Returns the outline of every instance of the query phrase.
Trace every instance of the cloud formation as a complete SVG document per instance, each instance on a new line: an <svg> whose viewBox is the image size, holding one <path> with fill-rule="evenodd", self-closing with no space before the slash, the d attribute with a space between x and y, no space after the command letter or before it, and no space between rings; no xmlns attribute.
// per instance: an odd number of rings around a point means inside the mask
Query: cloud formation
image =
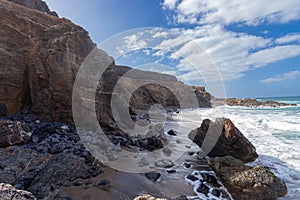
<svg viewBox="0 0 300 200"><path fill-rule="evenodd" d="M164 9L167 10L173 11L172 17L173 21L177 23L200 24L215 24L215 23L227 25L237 23L243 23L249 25L256 25L264 22L271 23L286 23L290 21L300 19L300 5L298 0L289 0L287 1L275 0L236 0L216 1L208 0L165 0L162 4Z"/></svg>
<svg viewBox="0 0 300 200"><path fill-rule="evenodd" d="M285 73L274 76L260 81L262 83L267 83L265 84L270 83L279 82L288 80L292 80L297 78L300 77L300 71L296 70L294 71L292 71Z"/></svg>

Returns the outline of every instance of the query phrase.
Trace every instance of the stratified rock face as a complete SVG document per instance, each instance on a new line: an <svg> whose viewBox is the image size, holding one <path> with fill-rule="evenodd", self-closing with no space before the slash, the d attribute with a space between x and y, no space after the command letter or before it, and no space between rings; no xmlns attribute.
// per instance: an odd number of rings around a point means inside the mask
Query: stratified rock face
<svg viewBox="0 0 300 200"><path fill-rule="evenodd" d="M32 9L38 10L42 12L44 12L50 15L58 17L57 13L53 11L50 11L50 10L45 2L40 0L9 0L7 1L11 1L18 4L26 7Z"/></svg>
<svg viewBox="0 0 300 200"><path fill-rule="evenodd" d="M0 148L7 147L9 146L22 144L25 140L29 139L31 135L31 133L29 129L25 123L21 122L17 122L2 120L0 120Z"/></svg>
<svg viewBox="0 0 300 200"><path fill-rule="evenodd" d="M211 160L210 164L222 182L231 193L235 199L254 199L258 200L269 199L274 199L285 196L287 193L287 189L286 185L280 178L276 177L273 173L266 169L262 167L258 166L252 167L244 165L243 162L230 156L220 158L218 157Z"/></svg>
<svg viewBox="0 0 300 200"><path fill-rule="evenodd" d="M205 152L211 157L220 157L229 155L241 160L244 162L250 162L255 160L258 156L255 148L245 136L240 132L238 128L235 127L231 120L226 118L227 119L218 119L218 121L222 121L223 127L222 132L216 144L210 152ZM210 126L214 126L214 122L206 118L202 123L200 128L194 130L189 134L189 138L195 142L199 147L201 147L208 132Z"/></svg>
<svg viewBox="0 0 300 200"><path fill-rule="evenodd" d="M36 200L36 199L30 192L22 190L18 190L11 185L10 184L0 183L0 199L5 200Z"/></svg>
<svg viewBox="0 0 300 200"><path fill-rule="evenodd" d="M58 121L72 122L71 101L73 84L76 74L83 60L95 46L85 30L66 19L61 19L5 0L0 0L0 103L6 104L9 115L22 110L28 110L44 119Z"/></svg>

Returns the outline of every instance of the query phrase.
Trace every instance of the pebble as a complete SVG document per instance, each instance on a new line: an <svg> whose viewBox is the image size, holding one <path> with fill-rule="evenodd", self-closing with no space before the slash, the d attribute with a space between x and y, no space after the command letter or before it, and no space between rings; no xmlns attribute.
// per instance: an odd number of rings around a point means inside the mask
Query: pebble
<svg viewBox="0 0 300 200"><path fill-rule="evenodd" d="M154 182L158 180L161 176L161 174L157 172L153 171L154 172L149 172L145 173L145 175L148 179L153 181Z"/></svg>

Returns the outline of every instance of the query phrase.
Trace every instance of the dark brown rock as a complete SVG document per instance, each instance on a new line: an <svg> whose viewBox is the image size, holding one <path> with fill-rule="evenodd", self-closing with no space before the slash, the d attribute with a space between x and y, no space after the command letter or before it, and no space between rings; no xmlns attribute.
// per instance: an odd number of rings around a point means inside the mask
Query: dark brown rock
<svg viewBox="0 0 300 200"><path fill-rule="evenodd" d="M216 126L221 128L217 129L210 129L213 131L221 131L221 133L215 133L207 137L219 137L217 138L212 138L218 141L211 150L210 152L205 152L208 156L213 157L220 157L228 155L232 156L245 162L250 162L255 160L258 156L255 148L245 136L240 132L238 128L236 128L230 119L221 118L223 119L217 119L215 123L208 119L203 120L201 127L194 130L189 134L189 138L195 142L199 147L201 147L207 135L210 126Z"/></svg>
<svg viewBox="0 0 300 200"><path fill-rule="evenodd" d="M5 104L0 104L0 117L4 117L7 116L7 109Z"/></svg>
<svg viewBox="0 0 300 200"><path fill-rule="evenodd" d="M28 110L32 113L37 114L40 118L50 120L72 122L71 101L73 83L75 79L76 73L82 61L95 46L85 30L66 19L60 19L39 11L35 10L4 0L0 0L0 44L1 48L0 55L0 103L6 104L9 114L13 114L22 110ZM25 3L28 1L21 1Z"/></svg>
<svg viewBox="0 0 300 200"><path fill-rule="evenodd" d="M276 176L269 170L260 166L251 167L243 164L243 162L230 156L224 157L218 157L210 160L210 164L213 169L222 182L232 195L236 199L254 199L258 200L269 199L274 199L285 196L287 193L287 188L285 183L281 179Z"/></svg>
<svg viewBox="0 0 300 200"><path fill-rule="evenodd" d="M7 147L9 146L22 144L25 140L29 139L31 135L31 133L29 129L25 123L17 121L12 121L0 120L0 148Z"/></svg>
<svg viewBox="0 0 300 200"><path fill-rule="evenodd" d="M36 199L30 192L22 190L18 190L11 185L10 184L0 183L0 199L5 200L36 200Z"/></svg>
<svg viewBox="0 0 300 200"><path fill-rule="evenodd" d="M14 0L10 1L0 0L0 44L1 48L0 55L0 103L5 104L10 115L24 110L36 115L45 120L73 123L72 108L72 96L74 81L78 71L85 58L96 46L90 38L87 31L66 19L49 15L49 8L42 2L38 0ZM85 116L87 106L91 103L96 104L97 116L102 127L117 128L110 106L113 92L116 84L121 77L130 70L133 75L129 76L125 85L130 86L141 80L145 82L152 80L164 81L175 89L170 89L160 84L145 84L129 95L131 111L138 109L148 109L155 104L160 104L165 107L176 107L184 105L185 108L192 107L210 107L210 96L203 87L192 87L177 81L176 77L164 74L134 70L125 66L115 66L114 60L103 51L99 50L97 56L101 58L100 62L107 68L99 82L96 94L96 99L87 99L80 105L74 105L80 107L81 114ZM87 77L78 94L82 95L90 89L90 77ZM192 100L189 90L196 94L196 104ZM117 96L126 98L129 91L125 91ZM176 92L183 98L184 103L180 102L174 93ZM119 112L129 112L127 107Z"/></svg>

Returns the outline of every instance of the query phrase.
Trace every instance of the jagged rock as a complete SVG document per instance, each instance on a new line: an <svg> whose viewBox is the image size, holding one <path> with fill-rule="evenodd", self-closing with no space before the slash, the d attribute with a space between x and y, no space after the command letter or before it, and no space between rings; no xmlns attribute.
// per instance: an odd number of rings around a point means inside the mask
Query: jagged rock
<svg viewBox="0 0 300 200"><path fill-rule="evenodd" d="M139 196L133 199L136 200L168 200L164 198L156 198L150 195L143 195Z"/></svg>
<svg viewBox="0 0 300 200"><path fill-rule="evenodd" d="M220 118L222 119L217 119L215 123L208 119L204 119L200 127L190 132L189 137L192 140L200 147L203 145L205 138L210 139L210 137L219 137L211 139L217 139L217 143L213 147L210 152L205 152L208 156L213 157L220 157L228 155L232 156L245 162L250 162L255 160L258 156L255 148L245 136L240 132L238 128L236 128L230 119L224 118ZM212 129L210 129L212 132L209 136L208 133L210 127L211 125ZM213 131L222 131L220 133L214 133Z"/></svg>
<svg viewBox="0 0 300 200"><path fill-rule="evenodd" d="M39 11L25 7L9 1L4 0L0 0L0 66L0 103L6 104L9 114L13 114L23 110L28 110L32 113L36 114L41 118L49 120L70 122L72 121L71 102L73 84L77 72L82 61L95 46L88 35L88 32L64 18L61 19ZM36 1L20 1L27 5Z"/></svg>
<svg viewBox="0 0 300 200"><path fill-rule="evenodd" d="M38 10L40 11L56 17L58 17L57 13L53 11L50 11L50 10L45 2L40 0L9 0L7 1L11 1L15 3L26 7L32 9Z"/></svg>
<svg viewBox="0 0 300 200"><path fill-rule="evenodd" d="M0 120L0 148L7 147L9 146L22 144L25 140L29 139L31 135L31 133L28 127L25 123L18 121L12 121Z"/></svg>
<svg viewBox="0 0 300 200"><path fill-rule="evenodd" d="M225 100L225 103L230 106L238 106L253 107L257 107L261 106L272 107L289 106L297 106L297 104L291 104L281 103L273 101L268 101L262 102L255 99L246 98L244 99L229 98Z"/></svg>
<svg viewBox="0 0 300 200"><path fill-rule="evenodd" d="M210 165L226 187L235 199L254 199L258 200L269 199L274 199L285 196L287 193L287 188L285 183L271 172L267 169L260 166L251 167L243 164L243 162L237 159L230 156L224 157L218 157L210 160Z"/></svg>
<svg viewBox="0 0 300 200"><path fill-rule="evenodd" d="M11 185L10 184L0 183L0 199L5 200L36 200L36 199L30 192L22 190L18 190Z"/></svg>

